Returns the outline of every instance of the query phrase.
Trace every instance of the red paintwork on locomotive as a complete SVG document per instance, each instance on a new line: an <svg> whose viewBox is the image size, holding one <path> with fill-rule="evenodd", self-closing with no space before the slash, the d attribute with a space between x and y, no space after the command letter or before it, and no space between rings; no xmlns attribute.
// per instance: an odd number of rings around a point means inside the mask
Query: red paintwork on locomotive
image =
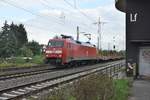
<svg viewBox="0 0 150 100"><path fill-rule="evenodd" d="M84 44L78 43L76 41L68 39L52 39L49 41L62 41L64 42L64 46L62 47L48 47L47 46L46 51L50 50L48 51L55 51L60 50L63 52L59 54L58 54L54 52L55 53L45 53L45 55L47 59L53 58L56 59L54 58L58 59L57 58L62 60L61 63L61 64L65 64L70 62L73 61L91 60L96 60L98 58L97 55L97 51L96 47L92 46L91 44L85 43Z"/></svg>

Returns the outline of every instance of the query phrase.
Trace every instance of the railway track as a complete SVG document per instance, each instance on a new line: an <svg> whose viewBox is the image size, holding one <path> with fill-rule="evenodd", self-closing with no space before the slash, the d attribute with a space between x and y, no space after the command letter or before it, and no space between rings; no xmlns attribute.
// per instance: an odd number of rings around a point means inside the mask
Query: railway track
<svg viewBox="0 0 150 100"><path fill-rule="evenodd" d="M15 74L5 75L0 76L0 81L2 81L10 79L22 77L34 75L44 73L50 72L56 70L56 68L51 68L42 70L27 72L19 73Z"/></svg>
<svg viewBox="0 0 150 100"><path fill-rule="evenodd" d="M4 75L0 75L0 81L8 80L8 79L15 79L15 78L19 78L19 77L31 76L31 75L42 74L42 73L48 73L48 72L51 72L56 70L61 70L61 68L55 68L55 66L52 66L48 68L43 68L40 70L38 69L36 70L36 68L32 68L32 70L24 71L23 72L21 71L21 72L15 72L10 74L4 74ZM81 66L79 67L84 67L84 65ZM48 66L48 65L44 65L44 66ZM20 69L18 71L20 71ZM50 65L49 66L50 66Z"/></svg>
<svg viewBox="0 0 150 100"><path fill-rule="evenodd" d="M45 65L39 65L27 67L16 67L4 68L0 69L0 77L5 76L11 75L24 73L37 71L42 70L48 69L52 67L49 65L43 64Z"/></svg>
<svg viewBox="0 0 150 100"><path fill-rule="evenodd" d="M44 73L51 72L57 70L61 70L54 67L56 66L48 65L41 65L39 66L28 67L20 68L15 68L5 69L4 71L6 70L6 73L5 72L1 71L1 73L5 73L5 74L1 74L0 77L0 81L4 81L5 80L17 78L22 77L34 75ZM82 67L87 66L85 65L81 65L83 66L79 66Z"/></svg>
<svg viewBox="0 0 150 100"><path fill-rule="evenodd" d="M114 62L102 64L92 65L96 67L86 68L87 69L83 68L79 68L83 70L81 70L74 68L76 69L70 69L58 71L55 71L55 73L64 73L54 77L50 77L41 81L39 80L36 81L29 84L26 84L9 88L1 90L0 93L0 100L4 100L15 99L22 98L26 96L28 96L32 94L37 93L43 90L55 87L61 84L65 84L66 83L77 79L88 75L94 73L101 71L102 72L109 73L110 75L114 75L116 73L116 69L118 69L118 70L122 68L124 64L124 61L119 61L117 62L118 61ZM54 75L54 72L53 73Z"/></svg>

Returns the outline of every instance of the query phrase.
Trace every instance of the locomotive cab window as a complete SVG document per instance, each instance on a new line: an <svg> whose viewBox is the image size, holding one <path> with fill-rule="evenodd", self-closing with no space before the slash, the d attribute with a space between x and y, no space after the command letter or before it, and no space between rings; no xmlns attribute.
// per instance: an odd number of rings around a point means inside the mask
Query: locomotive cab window
<svg viewBox="0 0 150 100"><path fill-rule="evenodd" d="M48 46L53 47L63 47L64 46L64 42L62 41L49 41Z"/></svg>

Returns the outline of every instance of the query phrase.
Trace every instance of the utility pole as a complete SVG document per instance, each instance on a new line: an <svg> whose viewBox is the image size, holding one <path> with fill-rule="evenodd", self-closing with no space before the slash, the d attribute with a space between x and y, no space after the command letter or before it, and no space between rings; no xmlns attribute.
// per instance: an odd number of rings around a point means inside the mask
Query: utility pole
<svg viewBox="0 0 150 100"><path fill-rule="evenodd" d="M79 41L79 26L77 26L77 36L76 40Z"/></svg>
<svg viewBox="0 0 150 100"><path fill-rule="evenodd" d="M98 22L94 23L94 24L98 25L98 29L97 34L98 32L97 42L97 46L98 50L101 50L102 49L101 45L102 46L101 44L102 40L101 31L101 24L105 24L105 22L101 22L100 17L98 18Z"/></svg>

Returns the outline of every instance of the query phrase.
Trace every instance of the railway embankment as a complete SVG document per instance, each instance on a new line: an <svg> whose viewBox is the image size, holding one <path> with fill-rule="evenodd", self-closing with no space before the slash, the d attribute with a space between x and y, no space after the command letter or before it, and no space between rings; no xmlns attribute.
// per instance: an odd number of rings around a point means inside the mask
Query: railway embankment
<svg viewBox="0 0 150 100"><path fill-rule="evenodd" d="M14 77L10 79L7 79L3 81L0 81L1 83L1 94L0 98L3 99L10 99L23 98L29 95L32 96L38 94L43 94L43 91L52 90L52 92L55 88L58 89L64 85L68 84L76 82L77 82L78 84L79 80L89 79L86 77L90 77L92 75L98 75L98 73L101 75L107 75L110 80L111 78L110 76L114 77L114 79L119 78L118 76L118 72L124 71L122 70L126 67L124 67L124 60L120 61L117 61L100 64L98 64L91 66L82 67L66 69L56 70L55 71L53 70L49 72L45 72L43 73L20 77ZM90 82L86 82L84 83L88 83ZM102 81L102 79L99 80ZM93 78L94 79L97 77ZM92 84L95 86L93 83ZM91 85L90 88L92 87ZM41 96L44 97L46 96ZM93 80L92 82L94 82ZM110 84L109 86L111 86ZM88 85L87 87L89 87Z"/></svg>
<svg viewBox="0 0 150 100"><path fill-rule="evenodd" d="M130 80L126 79L127 78L116 79L110 78L108 75L104 74L95 74L90 76L89 76L85 78L79 80L69 85L64 86L64 87L59 89L55 89L54 91L47 93L47 95L41 95L40 98L42 100L42 99L49 100L126 100L128 99L130 83Z"/></svg>
<svg viewBox="0 0 150 100"><path fill-rule="evenodd" d="M78 80L70 83L53 89L49 91L47 91L40 93L40 96L38 93L38 96L33 96L30 98L37 98L43 100L43 99L48 100L127 100L129 95L131 94L129 92L132 82L130 79L126 78L126 76L124 70L123 68L123 70L117 73L117 75L111 76L108 73L110 72L106 70L107 74L106 73L102 74L104 73L93 74L86 77L81 78Z"/></svg>

